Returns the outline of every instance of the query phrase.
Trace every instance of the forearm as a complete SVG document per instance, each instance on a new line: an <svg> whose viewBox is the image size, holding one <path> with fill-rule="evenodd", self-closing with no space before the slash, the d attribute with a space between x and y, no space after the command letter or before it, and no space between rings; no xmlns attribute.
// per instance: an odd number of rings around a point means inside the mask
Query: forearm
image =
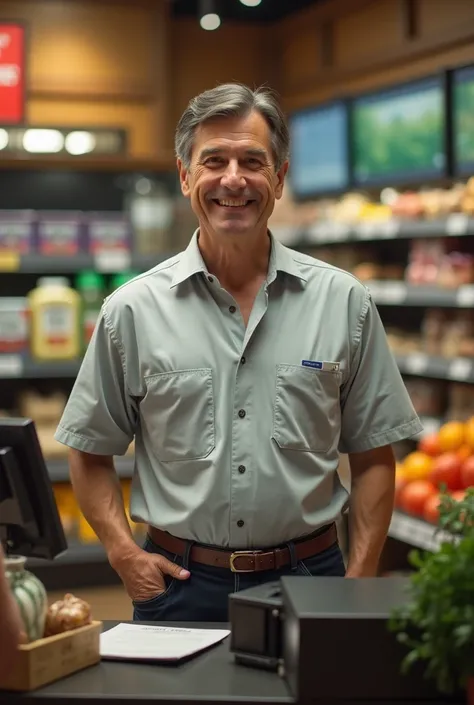
<svg viewBox="0 0 474 705"><path fill-rule="evenodd" d="M126 557L137 550L125 512L120 483L113 464L113 458L108 456L99 456L73 450L70 454L70 475L75 494L82 512L106 550L110 562L113 566L118 560Z"/></svg>
<svg viewBox="0 0 474 705"><path fill-rule="evenodd" d="M349 557L346 577L356 577L373 576L377 574L378 565L388 531L393 510L394 492L395 463L391 449L384 449L385 453L374 458L372 462L365 462L358 458L351 458L351 472L352 478L349 511Z"/></svg>
<svg viewBox="0 0 474 705"><path fill-rule="evenodd" d="M2 548L0 548L0 675L6 674L13 667L18 645L21 639L21 635L23 628L18 607L10 591L8 583L6 579Z"/></svg>

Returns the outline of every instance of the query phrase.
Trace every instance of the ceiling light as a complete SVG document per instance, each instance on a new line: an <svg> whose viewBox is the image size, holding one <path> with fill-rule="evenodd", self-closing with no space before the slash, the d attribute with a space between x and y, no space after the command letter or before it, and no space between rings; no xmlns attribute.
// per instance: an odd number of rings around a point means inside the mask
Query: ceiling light
<svg viewBox="0 0 474 705"><path fill-rule="evenodd" d="M210 31L216 30L220 26L221 22L219 15L215 13L209 13L202 16L200 20L200 24L202 29Z"/></svg>
<svg viewBox="0 0 474 705"><path fill-rule="evenodd" d="M248 7L254 7L258 6L261 2L261 0L240 0L240 2L244 5Z"/></svg>
<svg viewBox="0 0 474 705"><path fill-rule="evenodd" d="M75 131L68 134L65 141L65 149L72 155L81 155L89 153L93 151L96 145L96 139L92 133L85 131Z"/></svg>
<svg viewBox="0 0 474 705"><path fill-rule="evenodd" d="M61 151L64 146L64 137L60 131L52 129L29 129L24 133L23 140L23 148L30 153L56 153Z"/></svg>

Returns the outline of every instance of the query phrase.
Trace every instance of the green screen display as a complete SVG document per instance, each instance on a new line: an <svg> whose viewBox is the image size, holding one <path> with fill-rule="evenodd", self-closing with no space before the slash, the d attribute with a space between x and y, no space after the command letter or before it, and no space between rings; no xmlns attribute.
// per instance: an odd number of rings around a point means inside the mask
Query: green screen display
<svg viewBox="0 0 474 705"><path fill-rule="evenodd" d="M439 79L429 79L424 81L391 89L377 94L362 97L354 101L352 130L354 154L354 175L357 185L395 181L408 181L439 176L443 174L445 166L444 134L445 130L444 99L443 85Z"/></svg>
<svg viewBox="0 0 474 705"><path fill-rule="evenodd" d="M453 123L454 137L453 141L454 149L454 166L456 173L463 173L472 172L474 165L474 67L456 71L454 75L453 106Z"/></svg>

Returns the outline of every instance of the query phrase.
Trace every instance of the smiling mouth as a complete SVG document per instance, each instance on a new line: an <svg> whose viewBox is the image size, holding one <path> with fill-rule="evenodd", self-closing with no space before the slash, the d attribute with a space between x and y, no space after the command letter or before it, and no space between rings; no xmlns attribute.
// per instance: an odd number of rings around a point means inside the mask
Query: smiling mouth
<svg viewBox="0 0 474 705"><path fill-rule="evenodd" d="M245 199L238 199L233 200L225 199L212 199L214 203L222 207L229 208L243 208L253 203L253 200Z"/></svg>

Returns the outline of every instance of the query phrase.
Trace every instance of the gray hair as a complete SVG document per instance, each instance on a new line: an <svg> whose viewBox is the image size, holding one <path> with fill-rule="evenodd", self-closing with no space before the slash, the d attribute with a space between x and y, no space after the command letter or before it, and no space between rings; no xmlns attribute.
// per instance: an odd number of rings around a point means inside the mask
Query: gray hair
<svg viewBox="0 0 474 705"><path fill-rule="evenodd" d="M262 115L270 128L272 148L277 172L288 158L290 137L286 118L273 92L269 89L263 86L253 90L244 84L236 83L227 83L206 91L192 98L177 124L175 135L175 149L176 155L188 169L190 165L195 132L198 126L213 118L224 117L244 117L254 110Z"/></svg>

